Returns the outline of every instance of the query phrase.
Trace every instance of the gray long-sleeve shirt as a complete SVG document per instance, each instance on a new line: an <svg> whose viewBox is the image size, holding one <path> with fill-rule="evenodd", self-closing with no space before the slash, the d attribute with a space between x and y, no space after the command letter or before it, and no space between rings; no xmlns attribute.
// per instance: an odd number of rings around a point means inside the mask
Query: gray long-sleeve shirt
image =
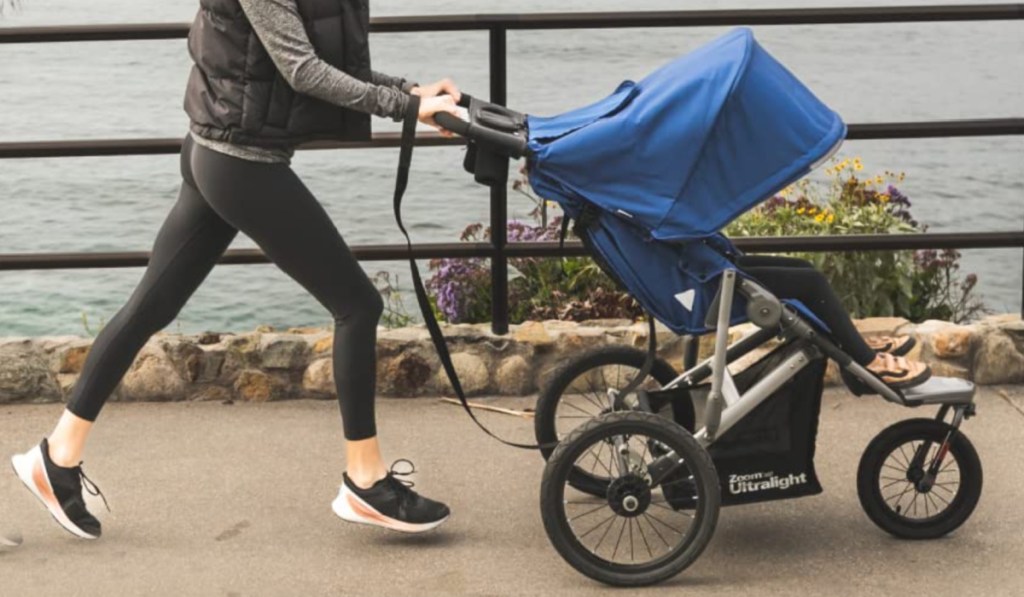
<svg viewBox="0 0 1024 597"><path fill-rule="evenodd" d="M295 0L238 0L258 37L282 76L295 91L313 96L333 104L401 121L407 108L409 99L408 93L416 84L401 78L373 71L370 82L364 82L332 66L319 57L307 35ZM289 163L294 152L292 148L279 149L241 145L211 140L192 134L196 143L233 156L256 161L275 163Z"/></svg>

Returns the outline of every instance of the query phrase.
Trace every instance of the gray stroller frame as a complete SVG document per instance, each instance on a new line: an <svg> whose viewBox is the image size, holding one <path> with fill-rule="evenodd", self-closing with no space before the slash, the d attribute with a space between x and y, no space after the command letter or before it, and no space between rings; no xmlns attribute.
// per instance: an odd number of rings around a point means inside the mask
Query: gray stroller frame
<svg viewBox="0 0 1024 597"><path fill-rule="evenodd" d="M935 419L942 421L953 411L952 426L957 429L964 419L974 415L975 385L969 381L953 378L932 377L924 383L902 391L891 388L855 361L797 313L755 282L744 278L739 280L735 270L724 270L718 293L708 313L707 327L716 329L714 354L670 382L664 389L669 389L683 385L690 387L711 377L711 388L705 412L705 425L695 436L705 448L726 432L818 356L825 355L890 402L904 406L941 405ZM779 331L785 342L795 342L800 348L741 396L728 369L729 364L760 346ZM729 317L736 292L747 300L747 317L758 329L728 346ZM671 459L672 453L663 457Z"/></svg>

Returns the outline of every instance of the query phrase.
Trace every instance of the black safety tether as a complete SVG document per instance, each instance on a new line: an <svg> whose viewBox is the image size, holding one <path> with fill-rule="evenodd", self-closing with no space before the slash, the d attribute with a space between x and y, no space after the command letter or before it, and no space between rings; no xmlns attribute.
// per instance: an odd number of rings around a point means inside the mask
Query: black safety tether
<svg viewBox="0 0 1024 597"><path fill-rule="evenodd" d="M420 102L419 96L411 95L404 119L400 145L400 154L393 201L396 222L407 242L412 280L418 303L425 323L442 365L453 389L467 414L487 434L506 445L524 449L541 449L554 448L559 442L551 442L538 445L513 442L504 439L495 434L479 421L469 405L449 352L447 344L433 311L414 256L411 239L402 221L401 210L402 200L407 189L416 132ZM648 316L650 328L648 353L641 371L620 395L627 395L638 387L651 371L654 362L656 346L654 320Z"/></svg>

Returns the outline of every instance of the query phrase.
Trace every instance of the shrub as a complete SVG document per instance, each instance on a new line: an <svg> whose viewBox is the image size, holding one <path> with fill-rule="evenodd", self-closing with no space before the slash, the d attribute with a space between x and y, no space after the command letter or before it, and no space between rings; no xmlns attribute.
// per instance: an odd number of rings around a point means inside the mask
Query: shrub
<svg viewBox="0 0 1024 597"><path fill-rule="evenodd" d="M960 252L947 250L940 254L934 251L890 251L787 253L809 260L825 275L852 317L899 316L914 321L935 318L960 322L983 310L982 304L971 294L978 280L974 274L961 281L958 275ZM825 171L828 177L826 183L803 179L734 221L724 232L730 237L850 234L907 234L924 232L928 228L911 217L911 200L894 185L904 180L906 174L886 171L884 175L862 177L863 165L859 157L832 163Z"/></svg>

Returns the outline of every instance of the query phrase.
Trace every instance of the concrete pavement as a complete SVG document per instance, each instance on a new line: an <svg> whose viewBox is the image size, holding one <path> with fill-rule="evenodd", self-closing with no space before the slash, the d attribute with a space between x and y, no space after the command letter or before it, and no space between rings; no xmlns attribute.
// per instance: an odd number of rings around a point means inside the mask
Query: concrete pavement
<svg viewBox="0 0 1024 597"><path fill-rule="evenodd" d="M379 400L380 429L387 460L410 457L420 470L415 488L452 505L453 518L434 533L414 537L342 522L330 510L344 464L337 406L332 402L302 401L262 404L108 404L86 455L85 470L107 494L113 513L99 512L105 524L104 537L95 543L77 540L57 526L0 462L0 529L15 527L26 536L23 547L0 552L0 595L351 595L355 596L668 594L675 595L895 595L899 594L1012 596L1024 594L1024 481L1020 456L1024 443L1024 388L983 388L977 415L963 427L981 455L985 475L982 499L972 518L957 533L938 541L910 542L894 539L873 526L861 510L854 490L857 461L868 441L885 426L902 418L931 415L837 392L826 394L819 433L817 465L825 493L810 498L723 509L714 540L699 561L678 577L657 587L621 592L588 580L564 563L549 544L539 519L538 492L543 464L539 454L504 447L475 428L460 408L431 399ZM0 407L0 452L4 458L39 441L57 418L59 405ZM513 439L532 440L529 421L483 412L483 420ZM503 398L499 403L520 408L530 402Z"/></svg>

